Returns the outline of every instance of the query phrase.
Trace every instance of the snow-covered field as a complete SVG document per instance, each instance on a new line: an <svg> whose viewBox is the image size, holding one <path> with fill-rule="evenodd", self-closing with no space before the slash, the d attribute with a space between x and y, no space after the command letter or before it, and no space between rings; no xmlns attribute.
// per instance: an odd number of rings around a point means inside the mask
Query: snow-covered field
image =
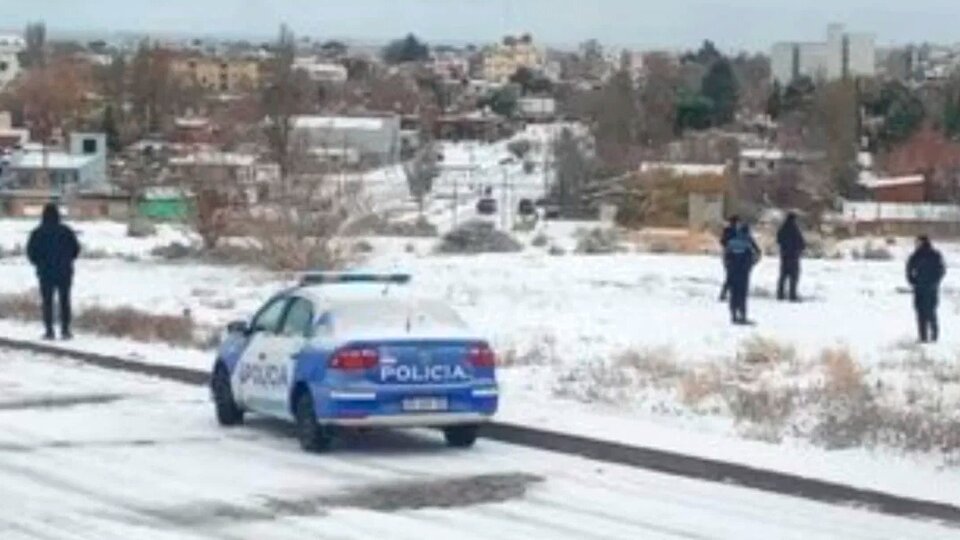
<svg viewBox="0 0 960 540"><path fill-rule="evenodd" d="M54 358L3 351L0 371L0 536L6 540L61 539L161 539L440 538L663 539L686 538L737 539L935 539L956 537L956 530L932 523L880 515L867 510L833 506L714 483L704 483L486 441L469 451L449 451L434 432L376 434L344 441L334 453L316 457L299 451L288 429L271 422L254 422L228 431L216 426L205 390L78 365Z"/></svg>
<svg viewBox="0 0 960 540"><path fill-rule="evenodd" d="M591 225L547 222L532 232L516 234L527 247L522 253L468 257L432 255L436 239L365 238L374 249L363 265L369 269L410 271L415 277L412 287L422 295L445 300L457 308L471 325L489 337L501 356L503 392L501 419L766 467L925 498L960 503L960 442L960 287L956 285L960 244L942 245L949 267L941 304L942 343L917 346L910 296L904 278L904 262L911 246L907 239L889 247L893 261L865 261L850 256L864 250L865 240L846 241L835 249L844 259L804 261L801 285L802 304L785 304L774 301L777 260L768 257L754 273L750 313L756 327L731 327L726 307L717 300L722 278L720 259L711 256L628 253L598 256L549 254L550 245L572 252L577 227ZM248 317L270 294L291 283L290 277L257 269L186 262L167 263L149 255L154 248L193 239L182 227L161 226L156 237L129 239L122 223L75 223L86 251L97 256L79 261L74 295L77 308L131 306L153 313L191 317L203 329L222 328L228 321ZM542 192L543 170L525 174L520 163L503 162L509 155L506 142L490 145L451 144L443 146L445 169L427 206L428 218L443 231L476 215L474 207L481 186L501 187L505 177L516 195L535 197ZM146 344L102 336L80 335L70 347L204 369L210 360L210 351L177 349L164 344ZM15 248L24 244L33 221L0 220L0 247L10 256L0 257L0 294L28 292L35 287L34 272ZM402 171L395 167L374 171L362 178L376 208L399 220L416 218L417 211L406 196ZM535 127L517 137L535 141L530 160L537 162L559 127ZM40 336L38 326L0 319L0 335L22 339ZM450 195L472 181L454 213ZM530 246L539 234L547 238L545 247Z"/></svg>
<svg viewBox="0 0 960 540"><path fill-rule="evenodd" d="M450 301L475 328L490 336L506 366L501 372L504 388L501 419L752 464L926 498L960 502L960 472L935 451L904 452L898 446L827 451L790 431L798 427L793 421L762 429L733 413L720 392L692 405L684 394L684 373L733 365L759 337L793 353L790 359L762 376L785 388L823 377L819 356L824 348L844 347L863 369L865 382L886 384L890 400L917 405L937 400L944 409L958 402L957 353L960 349L958 292L948 275L942 306L943 343L922 348L915 345L910 299L903 286L903 249L894 249L898 260L881 262L847 260L805 262L802 289L806 303L782 305L769 297L776 275L776 260L764 260L755 275L751 314L758 324L750 329L729 326L725 307L716 300L721 279L719 262L714 257L668 255L552 256L533 246L518 254L471 257L441 257L430 254L434 240L370 238L376 251L365 264L368 268L409 270L416 276L412 285L420 294ZM201 326L222 327L227 321L246 317L275 291L289 283L289 277L256 269L111 257L79 261L75 293L77 307L131 305L146 311L177 315L187 311ZM151 361L207 369L210 351L185 350L100 336L81 335L69 346ZM34 287L33 271L20 256L0 259L0 294L21 292ZM23 339L40 336L38 326L0 320L0 335ZM572 244L570 225L548 224L546 234L561 244ZM150 240L127 240L113 248L116 255L142 253ZM944 246L949 262L960 256L957 246ZM0 237L10 224L0 220ZM110 230L105 224L87 230Z"/></svg>

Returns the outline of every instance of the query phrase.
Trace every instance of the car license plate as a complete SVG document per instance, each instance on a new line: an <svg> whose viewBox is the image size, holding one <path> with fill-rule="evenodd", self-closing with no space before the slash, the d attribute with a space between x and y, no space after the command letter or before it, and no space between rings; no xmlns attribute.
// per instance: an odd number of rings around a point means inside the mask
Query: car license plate
<svg viewBox="0 0 960 540"><path fill-rule="evenodd" d="M411 398L404 399L402 405L405 412L428 412L445 411L448 407L448 403L446 398L423 397Z"/></svg>

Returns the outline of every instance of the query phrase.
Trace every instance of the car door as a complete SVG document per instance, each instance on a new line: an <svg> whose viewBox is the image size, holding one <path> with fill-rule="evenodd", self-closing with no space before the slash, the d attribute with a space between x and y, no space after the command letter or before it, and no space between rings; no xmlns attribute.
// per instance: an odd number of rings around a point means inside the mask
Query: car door
<svg viewBox="0 0 960 540"><path fill-rule="evenodd" d="M283 403L283 411L276 415L291 419L291 408L289 402L290 390L296 370L297 355L305 346L313 334L315 310L312 302L302 297L293 297L285 313L277 338L271 342L271 348L267 354L267 360L270 372L279 374L288 382L285 386L275 385L268 388L270 403Z"/></svg>
<svg viewBox="0 0 960 540"><path fill-rule="evenodd" d="M260 413L271 414L284 405L271 402L271 387L284 383L278 373L270 368L268 361L272 351L276 349L282 322L291 299L287 296L280 296L272 299L251 320L249 341L238 362L238 368L234 371L237 375L236 396L243 407Z"/></svg>

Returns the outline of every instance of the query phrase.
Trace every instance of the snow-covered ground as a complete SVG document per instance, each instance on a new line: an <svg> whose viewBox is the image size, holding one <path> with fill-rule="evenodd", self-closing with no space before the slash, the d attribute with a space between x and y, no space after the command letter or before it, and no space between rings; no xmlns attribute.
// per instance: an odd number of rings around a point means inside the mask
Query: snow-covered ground
<svg viewBox="0 0 960 540"><path fill-rule="evenodd" d="M449 451L434 432L384 433L345 440L335 452L320 457L300 452L288 430L272 422L253 421L240 428L225 430L215 425L205 390L83 366L54 358L3 351L0 374L0 536L6 540L47 539L167 539L432 538L721 539L935 539L956 537L956 530L931 523L881 515L866 510L833 506L714 483L703 483L485 441L470 451Z"/></svg>
<svg viewBox="0 0 960 540"><path fill-rule="evenodd" d="M473 257L441 257L429 254L434 240L371 239L375 252L366 267L409 270L416 276L412 285L420 294L450 301L474 327L490 337L504 362L502 420L756 465L918 497L960 503L960 471L930 453L903 454L889 447L826 451L783 432L777 444L744 439L757 437L724 407L688 407L670 373L636 372L652 380L634 379L633 366L621 366L621 358L632 355L666 361L668 370L731 364L741 350L759 336L795 350L795 362L816 369L818 356L825 347L845 347L872 377L903 385L902 400L922 401L940 396L947 404L957 402L956 354L960 349L958 293L948 276L941 313L944 335L941 345L916 347L910 301L902 286L904 249L894 249L897 260L884 262L846 260L805 262L802 290L808 301L801 304L778 304L765 291L773 290L777 261L764 260L755 275L751 314L759 323L754 329L729 326L725 307L716 300L721 279L719 262L713 257L633 254L602 256L551 256L538 247L516 254ZM230 320L247 317L270 295L290 282L288 277L256 269L109 258L79 261L75 291L77 307L130 305L149 311L175 315L188 311L201 326L221 327ZM207 369L212 353L82 334L68 346L152 362ZM0 293L22 292L34 286L33 271L21 257L0 260ZM0 320L0 335L22 339L39 337L38 325ZM571 226L550 223L545 232L559 244L571 243ZM957 246L944 246L948 261L959 260ZM789 372L774 372L787 385L794 383ZM797 382L818 372L797 371ZM909 397L920 388L926 395ZM142 250L136 245L116 249ZM412 242L414 254L403 248Z"/></svg>

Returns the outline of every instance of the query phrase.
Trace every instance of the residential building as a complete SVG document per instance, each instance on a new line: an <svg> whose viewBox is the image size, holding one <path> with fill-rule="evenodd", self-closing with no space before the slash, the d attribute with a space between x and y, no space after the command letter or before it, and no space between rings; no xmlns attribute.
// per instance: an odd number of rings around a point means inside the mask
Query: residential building
<svg viewBox="0 0 960 540"><path fill-rule="evenodd" d="M849 77L870 77L876 75L876 60L875 37L871 34L846 32L844 25L834 24L828 27L826 42L781 42L774 45L771 54L771 70L773 79L785 86L799 77L833 80Z"/></svg>
<svg viewBox="0 0 960 540"><path fill-rule="evenodd" d="M325 61L321 61L316 58L308 57L301 57L294 60L294 68L303 71L311 81L318 83L333 84L340 84L345 83L348 79L348 70L344 65L337 63Z"/></svg>
<svg viewBox="0 0 960 540"><path fill-rule="evenodd" d="M551 120L556 116L557 108L555 97L537 97L529 96L519 98L517 102L517 111L521 118L531 121L546 121Z"/></svg>
<svg viewBox="0 0 960 540"><path fill-rule="evenodd" d="M435 53L432 62L432 69L435 74L445 79L458 80L462 80L468 78L470 74L470 63L468 58L462 54L454 52L443 52L439 53Z"/></svg>
<svg viewBox="0 0 960 540"><path fill-rule="evenodd" d="M261 77L259 61L248 59L234 59L199 56L187 56L174 59L171 64L171 69L175 76L182 80L199 86L208 90L222 92L235 92L257 88Z"/></svg>
<svg viewBox="0 0 960 540"><path fill-rule="evenodd" d="M5 192L24 190L39 190L48 192L52 195L60 196L83 190L103 190L109 187L107 175L106 146L106 136L101 133L70 133L68 150L47 147L37 144L27 145L11 154L0 182L0 187Z"/></svg>
<svg viewBox="0 0 960 540"><path fill-rule="evenodd" d="M800 165L811 160L815 156L793 152L785 151L775 148L745 148L740 150L739 157L739 171L742 176L767 176L774 175L782 171L785 167Z"/></svg>
<svg viewBox="0 0 960 540"><path fill-rule="evenodd" d="M483 78L489 81L503 83L508 81L522 66L534 70L541 70L544 66L544 53L534 44L531 36L527 34L520 37L508 36L504 38L502 42L488 48L483 55Z"/></svg>
<svg viewBox="0 0 960 540"><path fill-rule="evenodd" d="M250 204L257 204L268 194L271 185L276 185L280 177L278 164L272 163L261 163L255 155L235 152L203 151L170 158L169 163L172 177L182 185L188 186L193 189L210 189L222 191L235 201Z"/></svg>
<svg viewBox="0 0 960 540"><path fill-rule="evenodd" d="M359 154L361 161L368 163L392 163L398 159L401 147L401 118L395 115L359 117L312 115L293 117L292 123L294 136L308 148L317 149L352 149Z"/></svg>
<svg viewBox="0 0 960 540"><path fill-rule="evenodd" d="M922 203L927 201L927 185L926 178L921 174L901 177L883 178L870 177L862 178L859 183L871 193L874 201L882 203Z"/></svg>
<svg viewBox="0 0 960 540"><path fill-rule="evenodd" d="M21 68L19 60L19 55L25 48L25 41L21 37L13 35L0 35L0 89L2 89L11 82L19 75Z"/></svg>
<svg viewBox="0 0 960 540"><path fill-rule="evenodd" d="M0 113L0 154L10 152L27 144L29 140L29 130L25 128L14 128L12 125L12 120L9 112L4 111Z"/></svg>

